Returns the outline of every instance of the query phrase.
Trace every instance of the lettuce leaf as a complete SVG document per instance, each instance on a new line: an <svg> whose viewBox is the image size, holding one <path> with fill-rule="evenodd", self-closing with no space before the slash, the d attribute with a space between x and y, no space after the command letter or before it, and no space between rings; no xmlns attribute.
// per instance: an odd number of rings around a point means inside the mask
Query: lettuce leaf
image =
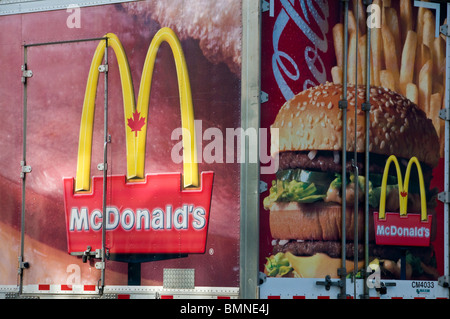
<svg viewBox="0 0 450 319"><path fill-rule="evenodd" d="M276 202L287 202L310 203L324 200L327 196L327 193L340 193L342 185L342 178L341 174L333 174L321 172L316 172L298 169L281 170L277 174L277 180L272 181L272 185L269 191L269 195L264 199L263 203L266 210L270 209L271 205ZM369 206L374 208L379 206L381 191L381 183L382 175L378 174L370 174L369 187ZM365 192L365 176L360 175L356 181L354 173L347 176L347 185L357 182L361 194ZM397 178L389 176L386 190L388 195L391 190L398 189Z"/></svg>
<svg viewBox="0 0 450 319"><path fill-rule="evenodd" d="M272 186L270 189L269 197L268 195L264 200L264 206L267 210L275 202L289 202L310 203L318 201L324 199L326 195L319 192L316 187L314 183L307 183L295 180L277 180L272 182Z"/></svg>
<svg viewBox="0 0 450 319"><path fill-rule="evenodd" d="M267 261L265 265L266 273L271 277L279 276L283 276L290 272L293 268L291 267L289 262L287 258L284 253L280 252L276 254L266 258Z"/></svg>

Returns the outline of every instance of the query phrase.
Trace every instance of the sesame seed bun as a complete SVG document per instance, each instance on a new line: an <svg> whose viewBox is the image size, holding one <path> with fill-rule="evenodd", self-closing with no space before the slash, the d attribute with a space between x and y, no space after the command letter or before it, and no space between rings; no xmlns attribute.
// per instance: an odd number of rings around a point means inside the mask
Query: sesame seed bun
<svg viewBox="0 0 450 319"><path fill-rule="evenodd" d="M328 82L308 89L300 93L283 105L271 127L272 133L272 154L278 151L342 150L342 111L339 106L343 91L342 86ZM380 87L370 87L370 139L369 152L384 155L394 155L400 158L410 159L414 155L421 162L433 167L437 166L439 159L439 142L437 134L432 122L418 106L402 95L388 89ZM348 107L347 112L347 151L354 151L355 139L355 86L349 86L347 92ZM358 101L357 120L357 138L356 142L357 152L365 152L365 112L361 110L361 106L365 99L365 86L360 86L357 90ZM277 139L273 131L274 127L279 129Z"/></svg>

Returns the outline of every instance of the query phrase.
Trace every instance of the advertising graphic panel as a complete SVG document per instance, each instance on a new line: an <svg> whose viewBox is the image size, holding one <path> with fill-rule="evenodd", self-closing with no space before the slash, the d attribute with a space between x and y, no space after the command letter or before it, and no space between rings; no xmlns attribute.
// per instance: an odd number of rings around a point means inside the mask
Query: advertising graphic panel
<svg viewBox="0 0 450 319"><path fill-rule="evenodd" d="M439 119L439 110L444 107L445 61L445 39L435 32L435 10L414 7L414 1L374 1L370 7L363 6L362 1L350 1L347 19L342 1L275 1L270 11L263 13L262 32L262 90L269 97L261 106L261 125L280 136L268 146L279 159L279 171L273 175L262 175L260 179L269 185L261 195L261 233L260 270L269 277L298 278L339 278L338 269L345 266L347 274L353 276L365 269L365 253L368 249L370 267L379 267L382 278L401 279L401 259L406 257L406 279L435 280L444 273L444 219L443 204L437 200L437 194L443 191L443 162L444 122ZM391 156L395 157L396 168L385 167ZM370 39L370 65L367 69L367 39ZM348 37L344 36L346 20L348 24ZM411 169L411 164L417 164L418 170ZM369 78L371 87L365 87ZM397 237L394 241L387 234Z"/></svg>
<svg viewBox="0 0 450 319"><path fill-rule="evenodd" d="M139 284L163 286L164 269L195 269L195 286L214 287L239 287L240 167L236 150L237 135L230 135L233 144L225 139L225 132L240 127L241 80L241 1L212 2L193 1L142 1L80 8L76 16L73 10L59 10L1 17L0 23L3 31L20 37L2 37L0 55L6 78L2 77L0 109L8 116L2 118L1 141L2 149L0 175L2 213L1 234L4 244L1 248L0 284L15 285L18 281L18 258L24 243L22 261L28 263L22 269L24 285L43 284L78 284L97 285L101 270L96 268L95 251L102 248L102 226L106 229L106 285L128 285L130 266L139 264ZM23 64L27 61L25 69L32 71L32 77L26 78L26 94L17 72ZM106 135L109 139L105 149L104 112L106 99L108 114ZM22 180L20 164L26 155ZM23 226L21 216L22 198L24 210ZM23 180L25 187L24 197L21 190ZM106 184L102 176L107 171ZM103 206L107 213L103 221Z"/></svg>

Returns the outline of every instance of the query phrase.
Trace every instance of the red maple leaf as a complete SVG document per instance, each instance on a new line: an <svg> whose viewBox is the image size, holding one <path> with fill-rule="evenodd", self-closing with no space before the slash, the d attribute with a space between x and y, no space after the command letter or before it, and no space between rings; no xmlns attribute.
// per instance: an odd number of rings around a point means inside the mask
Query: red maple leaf
<svg viewBox="0 0 450 319"><path fill-rule="evenodd" d="M137 137L137 134L142 128L145 124L145 119L143 116L141 119L140 114L137 110L133 113L133 117L127 119L128 123L128 125L131 129L132 132L135 132L135 136Z"/></svg>
<svg viewBox="0 0 450 319"><path fill-rule="evenodd" d="M409 194L407 192L403 191L400 193L402 197L405 197Z"/></svg>

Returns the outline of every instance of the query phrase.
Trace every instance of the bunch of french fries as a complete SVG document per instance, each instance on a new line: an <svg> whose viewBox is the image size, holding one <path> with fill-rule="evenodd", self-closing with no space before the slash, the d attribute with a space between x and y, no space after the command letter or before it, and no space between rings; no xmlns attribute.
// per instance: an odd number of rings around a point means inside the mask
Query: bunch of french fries
<svg viewBox="0 0 450 319"><path fill-rule="evenodd" d="M385 87L403 95L419 106L432 121L441 140L441 154L443 154L444 126L439 117L439 110L444 107L445 77L445 38L441 36L435 37L435 18L433 12L426 8L415 8L412 0L398 0L398 6L391 5L391 0L374 0L373 4L378 5L381 10L381 28L371 28L371 34L370 85ZM353 0L353 11L349 10L348 15L348 47L347 80L349 84L366 85L366 48L367 42L366 7L362 5L362 0ZM333 83L342 83L343 56L344 52L344 25L340 23L335 25L332 31L337 63L331 70ZM358 22L354 13L358 6ZM358 63L354 62L358 56Z"/></svg>

